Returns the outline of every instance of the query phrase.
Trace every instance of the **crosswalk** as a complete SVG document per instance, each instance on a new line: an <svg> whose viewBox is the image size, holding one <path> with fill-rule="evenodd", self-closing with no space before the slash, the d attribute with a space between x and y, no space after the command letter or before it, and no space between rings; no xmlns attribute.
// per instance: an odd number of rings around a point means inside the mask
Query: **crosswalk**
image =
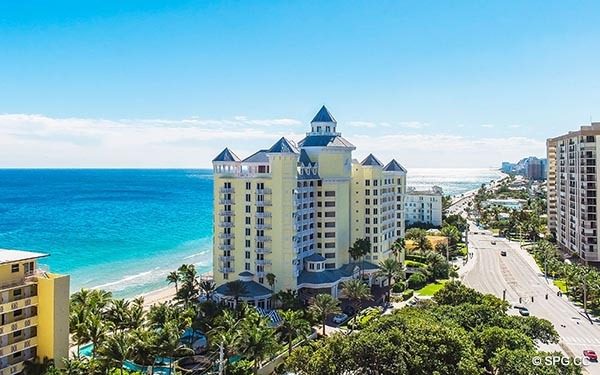
<svg viewBox="0 0 600 375"><path fill-rule="evenodd" d="M596 338L587 337L567 336L563 337L562 336L562 341L568 345L579 345L583 344L590 345L600 345L600 339Z"/></svg>

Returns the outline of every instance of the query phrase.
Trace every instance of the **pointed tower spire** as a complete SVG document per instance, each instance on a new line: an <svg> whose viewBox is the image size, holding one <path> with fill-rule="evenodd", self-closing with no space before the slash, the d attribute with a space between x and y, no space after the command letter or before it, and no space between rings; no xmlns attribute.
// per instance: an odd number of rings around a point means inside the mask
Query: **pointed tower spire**
<svg viewBox="0 0 600 375"><path fill-rule="evenodd" d="M316 135L335 135L337 122L325 106L324 104L317 113L311 122L312 133Z"/></svg>

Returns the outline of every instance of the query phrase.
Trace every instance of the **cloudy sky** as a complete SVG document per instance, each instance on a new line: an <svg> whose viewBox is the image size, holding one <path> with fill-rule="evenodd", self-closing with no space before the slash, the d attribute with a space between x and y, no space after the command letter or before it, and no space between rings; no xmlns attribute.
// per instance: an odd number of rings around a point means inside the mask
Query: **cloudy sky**
<svg viewBox="0 0 600 375"><path fill-rule="evenodd" d="M355 157L360 158L372 151L383 161L394 157L409 167L488 167L529 155L544 156L544 140L600 118L599 20L600 6L597 2L562 3L558 1L496 2L304 1L200 2L184 1L99 1L0 2L0 167L204 167L226 145L242 157L273 144L281 135L300 141L318 108L325 103L338 121L338 130L358 147Z"/></svg>

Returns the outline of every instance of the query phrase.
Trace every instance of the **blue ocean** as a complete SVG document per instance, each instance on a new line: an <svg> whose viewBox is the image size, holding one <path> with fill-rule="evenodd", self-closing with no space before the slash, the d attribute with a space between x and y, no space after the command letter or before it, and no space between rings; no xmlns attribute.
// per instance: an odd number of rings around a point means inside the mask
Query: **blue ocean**
<svg viewBox="0 0 600 375"><path fill-rule="evenodd" d="M41 262L53 272L70 274L72 292L81 288L104 288L121 297L130 297L166 286L165 278L168 273L183 263L194 263L200 273L211 271L212 225L212 170L177 170L39 169L0 169L0 248L38 251L52 254ZM489 169L409 169L408 184L420 188L438 184L449 194L459 194L473 189L500 176L499 172Z"/></svg>

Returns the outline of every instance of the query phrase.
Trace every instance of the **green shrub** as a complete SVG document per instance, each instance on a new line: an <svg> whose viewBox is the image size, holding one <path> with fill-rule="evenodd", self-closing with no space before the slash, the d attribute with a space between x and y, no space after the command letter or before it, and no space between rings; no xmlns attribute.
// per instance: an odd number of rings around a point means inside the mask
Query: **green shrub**
<svg viewBox="0 0 600 375"><path fill-rule="evenodd" d="M421 262L408 260L404 262L406 267L422 268L426 268L427 266L426 264Z"/></svg>
<svg viewBox="0 0 600 375"><path fill-rule="evenodd" d="M427 260L428 259L424 256L415 254L406 254L405 257L405 261L411 261L425 263Z"/></svg>
<svg viewBox="0 0 600 375"><path fill-rule="evenodd" d="M408 287L412 289L419 289L423 287L427 282L427 280L426 276L419 272L418 272L411 275L408 280Z"/></svg>
<svg viewBox="0 0 600 375"><path fill-rule="evenodd" d="M402 299L405 301L411 298L414 294L414 290L412 289L406 289L402 294Z"/></svg>
<svg viewBox="0 0 600 375"><path fill-rule="evenodd" d="M395 293L399 293L403 292L406 288L406 284L403 282L396 282L392 287L392 291Z"/></svg>

